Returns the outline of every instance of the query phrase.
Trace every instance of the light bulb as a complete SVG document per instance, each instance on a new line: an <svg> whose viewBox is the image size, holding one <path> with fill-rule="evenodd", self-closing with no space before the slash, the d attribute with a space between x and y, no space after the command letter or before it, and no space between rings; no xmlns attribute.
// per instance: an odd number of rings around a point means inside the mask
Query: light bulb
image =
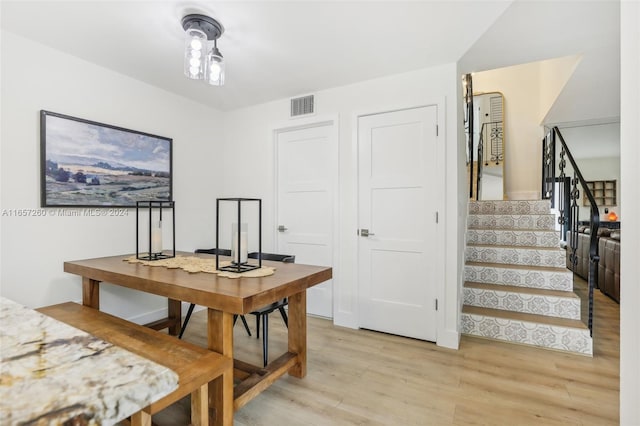
<svg viewBox="0 0 640 426"><path fill-rule="evenodd" d="M193 40L192 38L190 45L192 49L197 50L201 50L202 48L202 42L198 39L194 38Z"/></svg>
<svg viewBox="0 0 640 426"><path fill-rule="evenodd" d="M185 43L184 72L187 77L193 79L198 79L203 78L203 72L202 61L206 53L202 50L206 48L207 35L202 31L195 28L191 28L186 31Z"/></svg>
<svg viewBox="0 0 640 426"><path fill-rule="evenodd" d="M218 76L219 77L221 70L221 69L220 65L216 62L212 61L210 64L210 72L211 76L216 75L216 80Z"/></svg>
<svg viewBox="0 0 640 426"><path fill-rule="evenodd" d="M224 85L225 73L225 66L224 59L218 50L215 46L208 54L206 60L206 79L209 84L217 86L221 86Z"/></svg>

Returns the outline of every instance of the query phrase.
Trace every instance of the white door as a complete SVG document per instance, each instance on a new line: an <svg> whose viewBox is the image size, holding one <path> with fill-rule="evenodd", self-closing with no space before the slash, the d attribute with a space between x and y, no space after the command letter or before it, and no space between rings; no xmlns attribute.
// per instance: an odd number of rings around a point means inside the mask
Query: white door
<svg viewBox="0 0 640 426"><path fill-rule="evenodd" d="M437 186L444 183L436 181L437 106L430 106L358 117L358 197L359 233L358 242L359 302L359 327L432 341L436 341L436 285L435 281L436 237L436 203Z"/></svg>
<svg viewBox="0 0 640 426"><path fill-rule="evenodd" d="M277 165L277 245L279 253L296 255L296 263L310 264L324 266L333 266L334 203L334 184L337 174L337 142L335 137L333 123L291 130L278 131L276 135ZM307 313L332 319L333 313L333 303L332 280L330 280L307 290Z"/></svg>

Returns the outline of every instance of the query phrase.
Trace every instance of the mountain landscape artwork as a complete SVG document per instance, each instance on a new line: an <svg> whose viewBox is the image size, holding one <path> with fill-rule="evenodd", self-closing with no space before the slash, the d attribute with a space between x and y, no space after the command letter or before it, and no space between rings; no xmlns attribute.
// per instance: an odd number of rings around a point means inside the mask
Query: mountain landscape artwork
<svg viewBox="0 0 640 426"><path fill-rule="evenodd" d="M135 207L136 201L170 201L172 197L172 139L153 135L45 111L41 111L42 207L58 206Z"/></svg>

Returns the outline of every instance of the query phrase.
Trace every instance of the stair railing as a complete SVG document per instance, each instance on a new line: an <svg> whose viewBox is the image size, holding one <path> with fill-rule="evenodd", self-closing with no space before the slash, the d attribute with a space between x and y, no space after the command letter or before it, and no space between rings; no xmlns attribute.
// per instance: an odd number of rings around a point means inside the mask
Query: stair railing
<svg viewBox="0 0 640 426"><path fill-rule="evenodd" d="M559 200L557 208L559 212L558 222L563 227L568 224L569 234L568 248L570 252L570 261L575 275L577 264L576 252L578 243L579 210L578 201L580 194L578 183L582 188L584 196L588 199L590 206L590 231L588 289L588 325L591 335L593 334L593 292L598 284L598 231L600 223L600 215L596 202L571 153L558 127L553 127L543 139L542 164L542 199L551 199L551 206L555 207L555 199ZM573 170L573 176L570 181L569 206L564 205L566 197L564 182L566 178L567 158ZM560 181L558 197L555 196L555 184ZM557 141L560 141L560 150L557 157Z"/></svg>
<svg viewBox="0 0 640 426"><path fill-rule="evenodd" d="M475 200L481 200L481 193L482 177L484 161L482 161L484 154L484 132L485 124L483 124L481 134L480 132L479 139L477 149L477 158L478 160L476 164L477 168L476 180L475 195Z"/></svg>
<svg viewBox="0 0 640 426"><path fill-rule="evenodd" d="M473 198L474 194L473 187L474 163L473 149L474 143L473 139L474 123L473 98L472 75L469 73L463 76L465 111L465 119L464 123L467 140L469 175L469 198Z"/></svg>

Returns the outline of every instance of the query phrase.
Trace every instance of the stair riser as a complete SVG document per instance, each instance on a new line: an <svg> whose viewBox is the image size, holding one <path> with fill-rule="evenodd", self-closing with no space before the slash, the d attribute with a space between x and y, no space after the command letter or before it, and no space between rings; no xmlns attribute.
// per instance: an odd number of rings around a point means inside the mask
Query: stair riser
<svg viewBox="0 0 640 426"><path fill-rule="evenodd" d="M516 214L520 215L533 214L548 214L550 210L550 202L547 200L523 201L492 201L470 202L469 205L469 214L507 214L511 215Z"/></svg>
<svg viewBox="0 0 640 426"><path fill-rule="evenodd" d="M521 287L568 291L573 291L573 272L566 270L561 272L525 270L505 267L506 268L499 268L469 265L465 265L465 281L483 283L502 285L511 285Z"/></svg>
<svg viewBox="0 0 640 426"><path fill-rule="evenodd" d="M467 262L497 263L502 264L551 267L566 267L566 252L560 249L556 250L538 250L532 249L480 247L468 246L465 251L465 258Z"/></svg>
<svg viewBox="0 0 640 426"><path fill-rule="evenodd" d="M467 244L501 245L538 247L549 247L547 248L559 247L559 234L554 231L534 231L494 230L476 230L470 229L467 233Z"/></svg>
<svg viewBox="0 0 640 426"><path fill-rule="evenodd" d="M533 314L563 318L580 320L580 299L573 297L565 297L545 296L526 294L515 292L469 288L464 288L464 303L465 305Z"/></svg>
<svg viewBox="0 0 640 426"><path fill-rule="evenodd" d="M498 318L488 316L463 313L461 320L463 334L471 335L500 340L508 342L523 344L575 353L592 356L593 352L592 341L588 329L577 329L533 323L524 321Z"/></svg>
<svg viewBox="0 0 640 426"><path fill-rule="evenodd" d="M468 216L468 229L486 228L495 229L523 229L546 230L555 230L555 216L550 214L540 215L493 215L495 214L481 215L472 214Z"/></svg>

